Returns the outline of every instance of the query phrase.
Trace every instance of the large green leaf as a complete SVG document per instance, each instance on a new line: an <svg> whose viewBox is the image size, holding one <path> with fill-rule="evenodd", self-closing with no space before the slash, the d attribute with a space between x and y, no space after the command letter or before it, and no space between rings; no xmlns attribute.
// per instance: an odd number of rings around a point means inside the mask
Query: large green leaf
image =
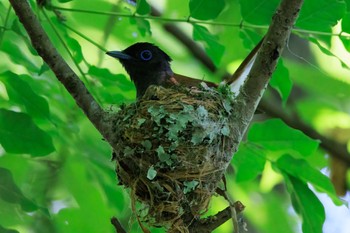
<svg viewBox="0 0 350 233"><path fill-rule="evenodd" d="M50 136L35 125L31 118L27 114L15 112L4 109L0 109L0 143L7 153L25 153L30 154L33 156L43 156L49 154L55 150Z"/></svg>
<svg viewBox="0 0 350 233"><path fill-rule="evenodd" d="M263 171L265 164L266 160L265 158L264 151L258 148L251 144L243 143L242 143L239 148L238 153L237 151L233 157L232 162L233 166L234 165L236 173L236 181L239 182L248 181L256 178Z"/></svg>
<svg viewBox="0 0 350 233"><path fill-rule="evenodd" d="M342 0L309 0L304 3L302 8L298 19L296 23L296 27L316 31L320 31L331 32L332 27L336 25L339 20L344 16L346 9L346 3Z"/></svg>
<svg viewBox="0 0 350 233"><path fill-rule="evenodd" d="M328 177L323 174L319 171L309 165L305 160L301 159L296 159L289 155L284 155L276 161L277 167L283 171L283 172L295 177L296 177L305 183L310 183L314 186L316 190L322 192L327 193L336 205L341 205L343 204L336 194L333 186L331 182Z"/></svg>
<svg viewBox="0 0 350 233"><path fill-rule="evenodd" d="M214 19L222 12L225 7L225 0L214 0L216 1L208 0L190 0L189 4L190 14L191 17L201 20L207 20Z"/></svg>
<svg viewBox="0 0 350 233"><path fill-rule="evenodd" d="M23 105L26 109L28 114L33 117L44 118L50 118L49 106L46 99L36 94L28 84L24 81L29 75L19 75L15 74L10 71L6 71L0 75L0 79L5 85L10 100L17 104Z"/></svg>
<svg viewBox="0 0 350 233"><path fill-rule="evenodd" d="M204 42L205 48L206 51L216 65L218 65L224 53L225 47L218 42L218 38L214 35L209 32L208 29L202 26L195 24L193 26L193 38L195 41L199 41Z"/></svg>
<svg viewBox="0 0 350 233"><path fill-rule="evenodd" d="M23 194L13 179L11 171L7 169L0 167L0 198L5 201L14 204L19 204L23 210L27 212L31 212L37 210L38 210L38 206L23 195Z"/></svg>
<svg viewBox="0 0 350 233"><path fill-rule="evenodd" d="M318 233L322 232L323 224L325 220L325 212L324 208L322 204L315 194L309 189L308 185L302 182L293 176L285 175L285 179L287 184L287 187L292 199L292 203L294 208L298 214L300 214L303 220L302 227L303 233Z"/></svg>
<svg viewBox="0 0 350 233"><path fill-rule="evenodd" d="M251 128L248 135L248 141L256 143L262 146L266 149L273 151L286 151L297 152L302 155L305 156L311 155L318 148L319 142L311 139L300 131L289 127L284 122L279 119L274 119L259 123L255 123Z"/></svg>

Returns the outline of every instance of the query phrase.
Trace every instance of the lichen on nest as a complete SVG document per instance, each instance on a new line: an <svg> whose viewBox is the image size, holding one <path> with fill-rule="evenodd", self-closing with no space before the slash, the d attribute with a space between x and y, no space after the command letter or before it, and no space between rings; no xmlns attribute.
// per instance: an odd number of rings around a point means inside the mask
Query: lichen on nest
<svg viewBox="0 0 350 233"><path fill-rule="evenodd" d="M150 86L144 96L135 103L123 107L113 117L113 123L115 135L114 142L114 153L113 158L116 162L116 171L120 183L131 189L131 197L133 204L137 201L141 202L147 211L142 217L143 221L153 226L165 226L169 229L174 228L181 232L186 232L182 216L187 211L197 218L207 211L210 198L214 194L232 157L232 116L234 112L234 100L233 95L226 86L220 86L217 90L205 87L189 89L180 87L176 87L167 89L159 86Z"/></svg>

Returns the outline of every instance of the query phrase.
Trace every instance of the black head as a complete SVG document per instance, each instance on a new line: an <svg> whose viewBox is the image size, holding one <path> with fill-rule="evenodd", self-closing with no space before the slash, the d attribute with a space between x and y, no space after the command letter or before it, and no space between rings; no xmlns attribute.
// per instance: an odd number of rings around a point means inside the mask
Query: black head
<svg viewBox="0 0 350 233"><path fill-rule="evenodd" d="M171 59L166 53L156 46L150 43L143 42L134 44L122 51L111 51L107 52L107 55L117 58L124 67L130 76L136 87L137 91L137 97L141 97L150 85L161 85L167 81L173 74L170 65Z"/></svg>

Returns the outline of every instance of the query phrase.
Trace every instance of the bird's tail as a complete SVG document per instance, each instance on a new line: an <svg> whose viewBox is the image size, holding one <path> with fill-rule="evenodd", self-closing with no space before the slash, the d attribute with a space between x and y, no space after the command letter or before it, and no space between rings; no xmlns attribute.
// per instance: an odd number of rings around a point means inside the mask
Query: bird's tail
<svg viewBox="0 0 350 233"><path fill-rule="evenodd" d="M260 41L253 49L243 61L237 69L230 77L225 80L224 81L231 86L231 90L236 93L238 93L240 88L243 84L247 78L250 71L254 63L257 56L259 50L264 40L264 36Z"/></svg>

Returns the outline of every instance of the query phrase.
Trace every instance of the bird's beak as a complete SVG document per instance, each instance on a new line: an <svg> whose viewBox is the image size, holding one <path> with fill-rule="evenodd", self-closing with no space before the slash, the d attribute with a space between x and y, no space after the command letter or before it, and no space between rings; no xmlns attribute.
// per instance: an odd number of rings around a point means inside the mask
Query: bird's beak
<svg viewBox="0 0 350 233"><path fill-rule="evenodd" d="M132 58L131 56L120 51L109 51L107 52L106 53L106 54L112 57L124 60L131 60Z"/></svg>

